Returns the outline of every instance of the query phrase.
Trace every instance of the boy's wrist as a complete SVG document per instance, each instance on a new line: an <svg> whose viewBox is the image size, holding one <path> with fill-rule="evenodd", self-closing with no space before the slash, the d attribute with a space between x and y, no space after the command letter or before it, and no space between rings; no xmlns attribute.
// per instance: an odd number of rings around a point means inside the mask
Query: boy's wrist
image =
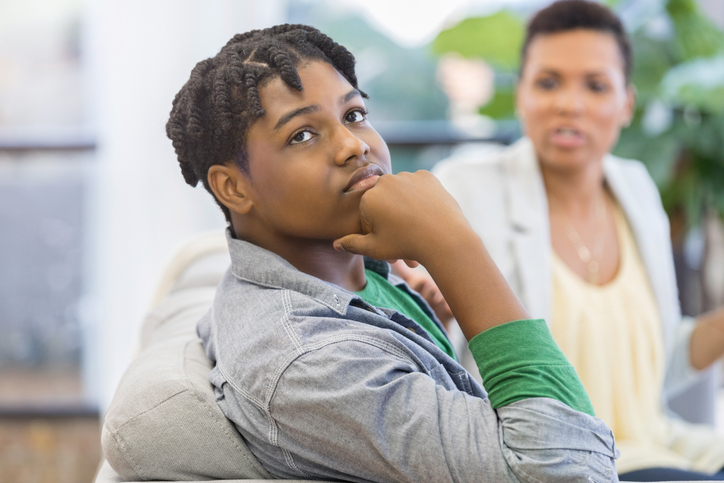
<svg viewBox="0 0 724 483"><path fill-rule="evenodd" d="M474 257L486 253L484 245L481 239L469 225L458 230L447 230L443 229L436 231L437 239L433 239L431 243L425 243L425 251L418 261L434 276L433 272L440 270L449 270L454 269L454 265L459 264L465 264L470 257Z"/></svg>
<svg viewBox="0 0 724 483"><path fill-rule="evenodd" d="M446 235L445 242L431 246L435 252L428 264L421 261L439 287L467 339L471 340L474 336L494 326L507 322L529 318L528 313L512 291L479 237L470 227L469 230L441 232Z"/></svg>

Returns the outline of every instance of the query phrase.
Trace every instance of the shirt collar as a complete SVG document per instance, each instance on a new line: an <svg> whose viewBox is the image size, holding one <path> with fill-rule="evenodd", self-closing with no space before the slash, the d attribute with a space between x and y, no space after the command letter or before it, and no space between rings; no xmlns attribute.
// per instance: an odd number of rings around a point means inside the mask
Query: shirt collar
<svg viewBox="0 0 724 483"><path fill-rule="evenodd" d="M334 284L325 281L300 271L280 256L270 251L248 242L233 238L228 227L226 233L227 241L231 258L231 271L239 279L256 285L273 288L286 289L298 292L311 297L342 315L345 314L351 301L360 297ZM387 279L389 275L389 266L387 262L370 259L365 257L365 268L374 271Z"/></svg>

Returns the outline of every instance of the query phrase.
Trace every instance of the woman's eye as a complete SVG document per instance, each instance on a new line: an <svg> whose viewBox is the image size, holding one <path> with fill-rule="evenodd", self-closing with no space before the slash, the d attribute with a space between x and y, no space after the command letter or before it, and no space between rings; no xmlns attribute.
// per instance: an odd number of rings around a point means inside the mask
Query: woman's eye
<svg viewBox="0 0 724 483"><path fill-rule="evenodd" d="M303 143L310 140L312 137L312 133L307 130L303 130L305 131L301 131L294 135L291 139L290 144L298 144Z"/></svg>
<svg viewBox="0 0 724 483"><path fill-rule="evenodd" d="M594 92L605 92L608 90L608 86L604 83L599 81L589 81L588 85L589 89L593 91Z"/></svg>
<svg viewBox="0 0 724 483"><path fill-rule="evenodd" d="M353 123L360 122L366 119L366 112L361 110L354 110L350 112L345 116L345 120L350 123Z"/></svg>
<svg viewBox="0 0 724 483"><path fill-rule="evenodd" d="M536 86L542 89L546 90L550 90L556 87L558 83L555 79L551 78L543 78L536 81Z"/></svg>

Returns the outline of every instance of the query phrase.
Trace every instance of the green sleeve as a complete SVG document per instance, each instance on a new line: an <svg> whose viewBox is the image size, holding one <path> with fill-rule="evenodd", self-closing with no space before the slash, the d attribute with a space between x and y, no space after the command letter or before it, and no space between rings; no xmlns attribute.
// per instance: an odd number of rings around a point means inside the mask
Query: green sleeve
<svg viewBox="0 0 724 483"><path fill-rule="evenodd" d="M556 344L544 320L520 320L499 325L477 335L469 343L469 347L476 362L492 405L496 409L520 400L535 397L548 397L559 401L578 411L595 416L591 402L575 370Z"/></svg>

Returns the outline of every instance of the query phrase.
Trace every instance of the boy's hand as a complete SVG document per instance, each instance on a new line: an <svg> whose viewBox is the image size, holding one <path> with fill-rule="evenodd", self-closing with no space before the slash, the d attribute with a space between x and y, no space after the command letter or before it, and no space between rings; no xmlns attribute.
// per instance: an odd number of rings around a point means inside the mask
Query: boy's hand
<svg viewBox="0 0 724 483"><path fill-rule="evenodd" d="M360 203L362 234L347 235L333 242L336 249L369 256L379 260L404 259L419 261L428 271L438 286L468 340L488 328L510 321L529 318L528 314L508 285L479 238L468 223L456 202L431 173L424 171L380 176L376 185L362 195Z"/></svg>
<svg viewBox="0 0 724 483"><path fill-rule="evenodd" d="M384 175L379 178L376 185L363 194L360 203L360 213L362 234L351 234L334 241L334 247L339 250L343 249L352 253L366 255L379 260L398 259L416 260L425 265L426 260L437 255L441 245L453 240L459 235L472 233L472 229L462 213L457 203L432 174L426 171L420 171L413 173L404 172L397 175Z"/></svg>
<svg viewBox="0 0 724 483"><path fill-rule="evenodd" d="M385 175L379 178L375 187L363 194L360 203L362 234L352 234L336 240L334 246L353 253L366 255L379 260L406 259L393 265L400 276L429 303L440 320L447 324L454 317L443 295L430 275L407 268L413 259L425 265L425 258L441 256L441 244L448 244L464 233L473 234L472 229L462 213L457 203L432 174L426 171L413 173L404 172L397 175Z"/></svg>

